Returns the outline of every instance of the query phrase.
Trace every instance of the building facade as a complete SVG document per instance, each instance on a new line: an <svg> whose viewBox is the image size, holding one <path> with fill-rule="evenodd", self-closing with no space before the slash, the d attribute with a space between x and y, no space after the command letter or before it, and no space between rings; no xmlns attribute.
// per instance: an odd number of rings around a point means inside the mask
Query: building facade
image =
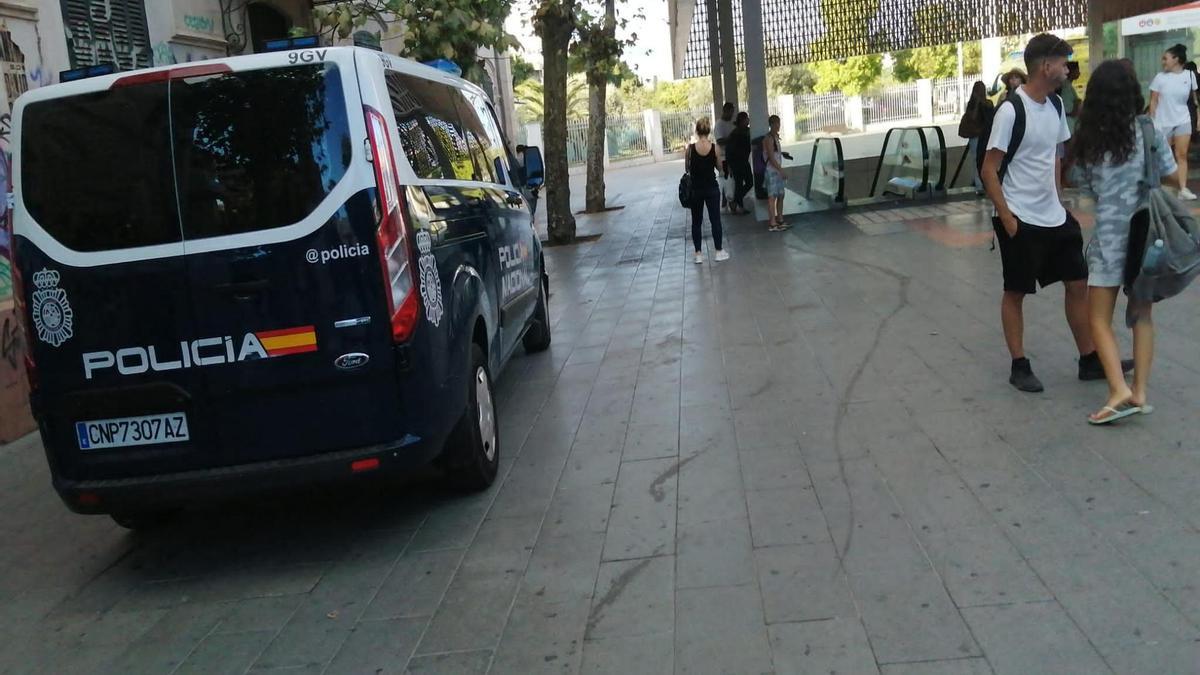
<svg viewBox="0 0 1200 675"><path fill-rule="evenodd" d="M313 31L312 0L0 0L0 120L0 180L8 193L10 117L13 102L24 92L56 83L62 71L109 62L121 70L178 64L259 51L267 40ZM28 392L23 370L24 340L13 310L8 228L0 226L0 445L34 429L27 402ZM489 91L510 138L515 138L516 126L510 60L482 49L478 56L486 73L482 85ZM386 27L368 26L384 51L397 55L401 47L401 26L389 22ZM6 223L9 199L0 199L0 225Z"/></svg>

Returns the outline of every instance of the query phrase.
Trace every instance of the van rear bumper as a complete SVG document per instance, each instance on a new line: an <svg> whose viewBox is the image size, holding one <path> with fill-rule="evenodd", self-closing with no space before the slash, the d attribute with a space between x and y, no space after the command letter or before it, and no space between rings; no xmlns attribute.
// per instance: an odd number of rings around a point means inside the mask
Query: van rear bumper
<svg viewBox="0 0 1200 675"><path fill-rule="evenodd" d="M53 476L54 487L70 510L85 514L103 514L176 507L312 485L335 483L418 468L431 462L440 450L442 444L421 440L405 440L400 442L287 459L175 473L116 479L76 481Z"/></svg>

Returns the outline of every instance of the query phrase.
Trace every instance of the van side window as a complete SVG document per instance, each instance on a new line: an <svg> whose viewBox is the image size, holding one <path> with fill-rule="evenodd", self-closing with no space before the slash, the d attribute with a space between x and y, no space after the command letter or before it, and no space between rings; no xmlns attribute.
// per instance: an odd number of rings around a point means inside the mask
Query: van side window
<svg viewBox="0 0 1200 675"><path fill-rule="evenodd" d="M181 242L182 236L177 216L169 140L167 84L153 83L140 86L95 92L30 104L23 115L20 166L24 204L32 217L51 237L72 250L87 252L114 250Z"/></svg>
<svg viewBox="0 0 1200 675"><path fill-rule="evenodd" d="M472 159L466 134L462 126L456 101L460 96L456 89L440 83L388 70L385 77L404 152L417 176L427 179L444 179L470 181L480 180L479 174Z"/></svg>
<svg viewBox="0 0 1200 675"><path fill-rule="evenodd" d="M506 183L505 171L506 165L506 153L503 139L485 99L480 95L473 93L466 93L466 97L471 107L471 118L477 120L479 124L479 130L483 135L479 137L480 143L480 159L476 162L489 168L491 173L490 181L502 184ZM484 171L486 177L490 172ZM468 113L463 113L465 118Z"/></svg>

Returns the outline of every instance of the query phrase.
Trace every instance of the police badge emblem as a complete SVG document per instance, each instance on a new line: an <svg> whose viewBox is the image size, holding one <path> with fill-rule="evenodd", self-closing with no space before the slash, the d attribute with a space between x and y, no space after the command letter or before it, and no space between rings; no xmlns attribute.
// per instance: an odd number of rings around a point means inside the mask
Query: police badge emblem
<svg viewBox="0 0 1200 675"><path fill-rule="evenodd" d="M54 347L59 347L73 336L73 311L68 300L66 291L58 287L60 280L60 273L44 269L33 275L34 284L37 288L32 295L32 316L39 339Z"/></svg>
<svg viewBox="0 0 1200 675"><path fill-rule="evenodd" d="M444 313L441 284L436 264L436 260L432 253L432 242L429 233L423 229L416 233L416 241L419 252L418 266L420 278L420 293L424 302L427 320L435 326L440 326Z"/></svg>

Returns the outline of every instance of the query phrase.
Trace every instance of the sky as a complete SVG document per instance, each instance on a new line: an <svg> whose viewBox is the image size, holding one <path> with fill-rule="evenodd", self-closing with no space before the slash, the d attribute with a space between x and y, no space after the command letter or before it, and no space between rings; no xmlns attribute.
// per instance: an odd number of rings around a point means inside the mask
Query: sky
<svg viewBox="0 0 1200 675"><path fill-rule="evenodd" d="M673 79L673 69L671 61L667 0L618 0L617 8L618 18L625 16L631 17L625 32L630 35L637 34L636 44L626 50L625 60L644 79L657 78L661 81ZM524 58L540 66L541 40L533 35L525 3L517 2L506 24L506 29L522 43ZM634 16L640 13L644 16L639 19Z"/></svg>

